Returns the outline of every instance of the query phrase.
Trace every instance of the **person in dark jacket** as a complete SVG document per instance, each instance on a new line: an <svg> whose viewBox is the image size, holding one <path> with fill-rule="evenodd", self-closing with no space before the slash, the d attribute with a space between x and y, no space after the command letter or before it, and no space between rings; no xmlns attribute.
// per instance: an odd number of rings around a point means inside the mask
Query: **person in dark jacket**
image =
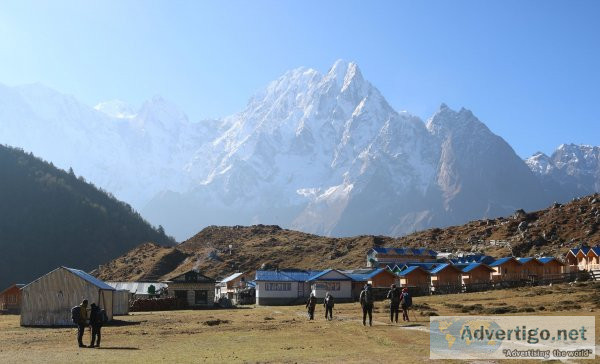
<svg viewBox="0 0 600 364"><path fill-rule="evenodd" d="M402 293L400 301L403 313L403 321L410 321L409 318L408 312L410 308L412 305L412 298L406 287L402 288Z"/></svg>
<svg viewBox="0 0 600 364"><path fill-rule="evenodd" d="M401 293L399 289L397 288L395 284L392 284L390 289L388 292L387 297L390 301L390 321L394 324L394 318L396 323L398 323L398 319L400 303Z"/></svg>
<svg viewBox="0 0 600 364"><path fill-rule="evenodd" d="M80 312L78 318L77 324L78 330L77 339L79 347L87 347L83 343L82 339L88 322L88 300L85 298L79 306Z"/></svg>
<svg viewBox="0 0 600 364"><path fill-rule="evenodd" d="M367 283L364 290L360 292L359 300L362 307L363 313L363 326L366 326L366 316L369 315L369 325L372 326L372 318L373 304L374 302L372 288L370 283Z"/></svg>
<svg viewBox="0 0 600 364"><path fill-rule="evenodd" d="M91 343L89 347L92 348L95 346L100 348L101 334L101 329L104 322L104 318L105 312L98 307L95 303L92 303L91 306L90 318L91 334Z"/></svg>
<svg viewBox="0 0 600 364"><path fill-rule="evenodd" d="M332 320L332 315L334 304L334 297L328 292L327 292L324 300L325 316L326 320Z"/></svg>
<svg viewBox="0 0 600 364"><path fill-rule="evenodd" d="M308 312L309 320L314 320L314 314L317 301L316 297L315 297L314 293L311 293L306 305L307 310Z"/></svg>

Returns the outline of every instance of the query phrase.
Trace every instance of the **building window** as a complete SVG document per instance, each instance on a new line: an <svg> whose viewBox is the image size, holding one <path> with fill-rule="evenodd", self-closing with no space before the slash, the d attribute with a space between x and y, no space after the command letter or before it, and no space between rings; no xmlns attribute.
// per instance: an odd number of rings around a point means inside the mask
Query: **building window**
<svg viewBox="0 0 600 364"><path fill-rule="evenodd" d="M17 296L13 295L8 295L8 303L11 304L16 304L17 302Z"/></svg>
<svg viewBox="0 0 600 364"><path fill-rule="evenodd" d="M269 283L265 283L265 290L268 291L291 291L291 283L277 282L278 283L272 282L267 282Z"/></svg>
<svg viewBox="0 0 600 364"><path fill-rule="evenodd" d="M326 290L331 291L340 291L340 282L326 282L325 285Z"/></svg>
<svg viewBox="0 0 600 364"><path fill-rule="evenodd" d="M195 303L198 304L207 304L208 302L208 291L206 290L196 290L195 293Z"/></svg>

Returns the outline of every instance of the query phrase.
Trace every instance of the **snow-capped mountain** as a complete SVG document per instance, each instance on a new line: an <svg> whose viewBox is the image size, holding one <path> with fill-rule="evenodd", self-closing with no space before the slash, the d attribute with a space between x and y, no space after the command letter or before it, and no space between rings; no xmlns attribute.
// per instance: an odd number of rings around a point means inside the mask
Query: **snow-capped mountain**
<svg viewBox="0 0 600 364"><path fill-rule="evenodd" d="M0 86L0 143L19 147L45 159L64 169L72 167L77 174L139 208L158 192L165 189L183 189L186 185L184 167L188 157L204 138L202 123L190 123L185 115L171 104L159 97L149 100L136 112L121 102L100 103L94 108L84 105L71 96L65 95L39 84L16 87Z"/></svg>
<svg viewBox="0 0 600 364"><path fill-rule="evenodd" d="M0 86L0 143L21 147L64 168L73 167L75 172L133 205L152 223L162 225L179 239L185 239L209 224L228 225L258 223L276 224L325 235L385 234L398 235L428 227L462 223L470 219L510 214L517 208L532 209L542 207L550 201L534 174L503 139L495 135L468 110L454 111L444 105L426 122L406 112L396 112L377 89L366 80L354 62L337 61L326 74L307 68L299 68L286 73L253 96L241 112L221 119L193 122L173 104L159 97L151 98L138 109L119 101L102 102L92 108L42 85L15 87Z"/></svg>
<svg viewBox="0 0 600 364"><path fill-rule="evenodd" d="M579 196L600 192L600 147L596 146L568 144L562 144L549 156L543 153L539 152L527 159L526 162L529 167L540 179L544 186L546 193L557 201L563 202Z"/></svg>
<svg viewBox="0 0 600 364"><path fill-rule="evenodd" d="M545 202L538 181L508 144L492 133L467 110L455 112L443 105L427 124L415 116L393 110L378 90L364 79L356 63L337 61L325 75L311 69L301 68L288 72L252 98L245 110L223 120L226 130L210 144L203 146L201 154L209 157L191 162L188 169L199 183L193 190L182 193L165 193L152 200L144 212L150 219L183 229L199 220L206 224L276 223L305 231L329 235L349 235L367 233L398 235L426 227L459 223L475 218L512 213L515 209L542 207Z"/></svg>

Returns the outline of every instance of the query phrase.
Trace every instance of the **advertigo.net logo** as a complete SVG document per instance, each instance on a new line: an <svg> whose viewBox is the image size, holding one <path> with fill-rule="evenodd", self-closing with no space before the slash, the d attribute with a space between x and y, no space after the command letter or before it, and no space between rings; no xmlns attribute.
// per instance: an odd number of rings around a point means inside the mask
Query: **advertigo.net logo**
<svg viewBox="0 0 600 364"><path fill-rule="evenodd" d="M595 359L595 316L589 316L439 316L430 318L430 359L437 359L555 359Z"/></svg>

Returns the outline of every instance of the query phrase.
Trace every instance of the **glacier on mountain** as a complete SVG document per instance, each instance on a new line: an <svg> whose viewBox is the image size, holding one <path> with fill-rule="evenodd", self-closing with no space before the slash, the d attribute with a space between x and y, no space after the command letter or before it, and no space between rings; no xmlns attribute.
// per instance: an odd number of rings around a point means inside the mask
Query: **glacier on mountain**
<svg viewBox="0 0 600 364"><path fill-rule="evenodd" d="M388 234L399 235L429 227L463 223L471 219L504 215L520 208L530 209L542 207L550 200L540 182L549 171L570 171L594 151L566 152L551 158L541 154L523 162L503 139L493 133L467 109L455 111L444 105L426 122L407 112L396 112L377 89L365 79L356 63L339 60L325 73L303 67L289 71L252 96L244 110L222 119L193 122L174 104L158 96L147 101L138 109L118 100L99 103L93 109L40 84L16 87L0 86L0 142L23 148L66 169L72 167L77 173L139 209L150 222L163 225L168 232L182 240L210 224L225 225L259 223L275 224L324 235Z"/></svg>

